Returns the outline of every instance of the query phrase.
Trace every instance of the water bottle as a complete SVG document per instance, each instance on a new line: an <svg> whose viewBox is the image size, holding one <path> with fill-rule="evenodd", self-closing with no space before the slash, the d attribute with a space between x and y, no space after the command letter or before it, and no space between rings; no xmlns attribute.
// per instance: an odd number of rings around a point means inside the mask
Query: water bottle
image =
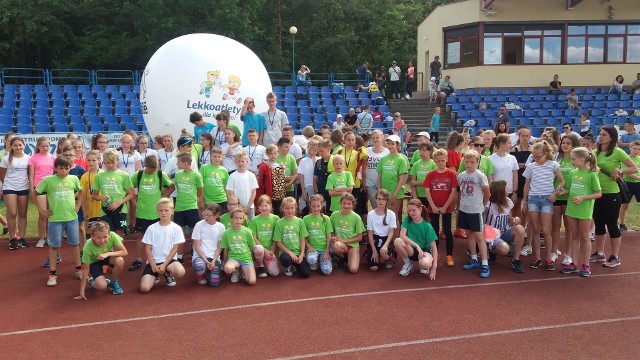
<svg viewBox="0 0 640 360"><path fill-rule="evenodd" d="M111 196L106 196L106 201L105 199L102 203L102 206L107 206L111 204L112 202L111 198L109 197Z"/></svg>

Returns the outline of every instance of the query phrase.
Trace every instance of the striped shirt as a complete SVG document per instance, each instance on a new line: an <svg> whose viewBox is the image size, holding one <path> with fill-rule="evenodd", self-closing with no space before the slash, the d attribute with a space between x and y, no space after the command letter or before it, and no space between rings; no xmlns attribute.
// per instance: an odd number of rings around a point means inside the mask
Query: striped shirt
<svg viewBox="0 0 640 360"><path fill-rule="evenodd" d="M554 185L555 173L559 168L559 164L557 162L549 160L542 165L537 165L535 162L526 164L526 168L523 174L524 178L530 179L530 189L528 195L533 196L545 196L549 195L555 191Z"/></svg>

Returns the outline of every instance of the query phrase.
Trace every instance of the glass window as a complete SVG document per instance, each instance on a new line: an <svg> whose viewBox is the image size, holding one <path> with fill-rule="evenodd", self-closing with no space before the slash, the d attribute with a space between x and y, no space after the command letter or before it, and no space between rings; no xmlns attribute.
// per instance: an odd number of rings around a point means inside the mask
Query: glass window
<svg viewBox="0 0 640 360"><path fill-rule="evenodd" d="M540 38L525 38L524 45L524 63L540 63Z"/></svg>
<svg viewBox="0 0 640 360"><path fill-rule="evenodd" d="M584 63L585 61L585 37L568 37L567 56L567 63L573 64Z"/></svg>
<svg viewBox="0 0 640 360"><path fill-rule="evenodd" d="M625 25L609 25L608 24L607 29L608 34L624 34L625 32Z"/></svg>
<svg viewBox="0 0 640 360"><path fill-rule="evenodd" d="M624 53L624 37L607 37L607 62L622 62L624 61L623 57Z"/></svg>
<svg viewBox="0 0 640 360"><path fill-rule="evenodd" d="M460 61L460 42L458 41L456 42L451 42L447 44L446 61L447 65L458 64Z"/></svg>
<svg viewBox="0 0 640 360"><path fill-rule="evenodd" d="M581 35L586 34L586 26L582 25L571 25L573 26L568 26L568 35Z"/></svg>
<svg viewBox="0 0 640 360"><path fill-rule="evenodd" d="M561 64L561 44L562 42L560 37L544 37L543 60L543 64Z"/></svg>
<svg viewBox="0 0 640 360"><path fill-rule="evenodd" d="M627 48L626 61L630 63L631 61L636 63L640 62L640 36L629 36L627 39Z"/></svg>
<svg viewBox="0 0 640 360"><path fill-rule="evenodd" d="M540 30L528 30L524 31L524 33L525 36L529 36L542 35L542 31Z"/></svg>
<svg viewBox="0 0 640 360"><path fill-rule="evenodd" d="M588 62L604 62L604 37L589 37L588 40L588 45L587 58Z"/></svg>
<svg viewBox="0 0 640 360"><path fill-rule="evenodd" d="M629 24L627 33L630 34L640 34L640 25L630 25Z"/></svg>
<svg viewBox="0 0 640 360"><path fill-rule="evenodd" d="M588 34L597 34L595 35L601 34L605 34L605 26L603 25L589 25L588 28Z"/></svg>
<svg viewBox="0 0 640 360"><path fill-rule="evenodd" d="M484 38L484 49L483 60L484 58L483 64L501 64L502 58L502 38Z"/></svg>
<svg viewBox="0 0 640 360"><path fill-rule="evenodd" d="M562 35L562 30L545 30L544 33L544 35L555 35L559 36Z"/></svg>

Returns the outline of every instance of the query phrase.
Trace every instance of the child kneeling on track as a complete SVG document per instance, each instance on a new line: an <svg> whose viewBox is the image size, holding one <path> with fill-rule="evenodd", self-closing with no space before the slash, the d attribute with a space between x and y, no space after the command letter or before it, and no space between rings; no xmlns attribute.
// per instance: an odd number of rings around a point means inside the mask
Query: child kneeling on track
<svg viewBox="0 0 640 360"><path fill-rule="evenodd" d="M204 210L202 214L204 219L198 222L193 229L191 236L193 243L193 249L192 266L198 283L202 285L209 283L210 286L218 286L219 282L220 268L221 264L219 258L215 256L220 247L222 235L225 230L225 226L216 220L221 214L220 206L216 204L210 204Z"/></svg>
<svg viewBox="0 0 640 360"><path fill-rule="evenodd" d="M173 201L168 198L161 198L157 203L157 209L159 217L159 221L149 226L143 237L142 242L145 246L145 251L147 259L147 263L144 269L140 285L140 289L142 293L146 293L150 291L155 284L159 282L159 276L164 275L167 286L172 287L176 285L175 278L182 278L185 274L185 270L181 263L177 261L177 255L178 247L185 242L184 235L180 226L171 221L171 217L174 211Z"/></svg>
<svg viewBox="0 0 640 360"><path fill-rule="evenodd" d="M412 261L418 261L421 274L429 275L430 280L436 280L436 273L438 257L438 253L437 246L434 246L437 237L430 223L424 219L427 217L427 208L423 206L419 199L411 199L408 203L407 210L408 214L402 222L399 238L395 239L394 243L397 254L403 260L404 264L399 273L402 276L406 276L413 272L413 266Z"/></svg>
<svg viewBox="0 0 640 360"><path fill-rule="evenodd" d="M323 209L324 199L322 195L318 194L309 196L307 201L310 214L302 218L309 233L306 246L307 250L306 260L309 264L311 270L317 270L320 263L320 271L325 275L330 275L332 272L332 264L330 250L331 243L330 239L333 233L333 229L331 221L329 217L323 213Z"/></svg>
<svg viewBox="0 0 640 360"><path fill-rule="evenodd" d="M347 258L349 271L354 274L358 271L360 262L359 243L361 241L363 234L366 230L360 216L353 211L356 204L356 198L350 193L343 193L340 198L341 209L332 213L330 217L334 231L334 237L332 241L333 253L338 256L337 269L344 269L345 258Z"/></svg>
<svg viewBox="0 0 640 360"><path fill-rule="evenodd" d="M514 205L508 194L508 186L505 180L495 180L490 185L490 192L489 207L486 224L487 224L498 230L501 234L499 238L495 240L489 248L489 262L495 265L495 258L496 254L505 256L509 254L510 249L510 245L513 245L513 258L509 267L516 273L524 273L519 257L524 243L525 229L521 224L518 217L511 218L511 211Z"/></svg>
<svg viewBox="0 0 640 360"><path fill-rule="evenodd" d="M388 208L390 193L385 189L379 189L376 193L376 207L367 214L367 231L368 241L364 256L371 271L377 271L380 263L384 262L386 268L391 269L395 264L393 236L397 225L395 213Z"/></svg>
<svg viewBox="0 0 640 360"><path fill-rule="evenodd" d="M280 262L284 269L285 276L293 276L294 267L302 278L307 278L310 274L310 267L304 256L306 243L308 234L304 221L296 216L297 205L296 200L292 197L287 197L282 200L281 209L284 216L276 222L274 231L273 240L277 245L280 250Z"/></svg>
<svg viewBox="0 0 640 360"><path fill-rule="evenodd" d="M124 265L124 258L128 254L121 237L114 232L110 231L109 225L105 222L100 221L91 224L90 230L92 234L91 238L84 244L82 259L82 278L80 284L80 295L73 298L78 300L82 299L87 300L85 293L87 281L91 287L101 291L110 291L115 295L119 295L123 293L118 280L118 276L122 273ZM111 280L106 278L103 271L103 266L108 266L112 268L113 277Z"/></svg>
<svg viewBox="0 0 640 360"><path fill-rule="evenodd" d="M273 240L273 235L275 224L280 218L272 212L272 199L267 195L261 195L257 201L258 214L254 216L248 226L252 230L254 241L257 245L261 245L264 249L264 256L263 261L256 259L256 269L258 277L279 276L279 268L278 261L275 255L277 248L277 244Z"/></svg>
<svg viewBox="0 0 640 360"><path fill-rule="evenodd" d="M223 250L226 261L224 265L224 272L231 277L231 283L239 282L241 275L250 286L256 284L256 273L253 262L252 251L255 258L262 262L264 255L264 250L262 246L255 244L253 235L250 229L243 225L245 218L245 212L240 206L231 211L231 218L232 226L223 232L220 248L216 252L214 259Z"/></svg>

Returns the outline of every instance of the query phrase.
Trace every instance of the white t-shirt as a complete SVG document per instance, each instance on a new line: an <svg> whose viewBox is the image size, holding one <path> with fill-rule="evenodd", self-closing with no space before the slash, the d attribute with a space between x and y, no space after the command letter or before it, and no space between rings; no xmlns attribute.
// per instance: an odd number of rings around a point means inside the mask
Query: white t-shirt
<svg viewBox="0 0 640 360"><path fill-rule="evenodd" d="M392 81L399 81L399 78L401 74L401 68L398 66L393 67L393 66L389 68L389 80Z"/></svg>
<svg viewBox="0 0 640 360"><path fill-rule="evenodd" d="M367 230L372 231L375 235L383 237L387 237L391 229L395 229L397 227L396 220L396 216L394 212L388 209L386 211L386 218L387 225L383 225L385 215L379 216L381 215L376 214L375 209L370 211L367 215Z"/></svg>
<svg viewBox="0 0 640 360"><path fill-rule="evenodd" d="M240 202L243 207L247 206L250 200L252 190L257 189L258 187L256 176L252 173L246 170L243 174L237 171L230 175L226 187L227 190L231 190L239 199ZM254 206L252 202L251 207Z"/></svg>
<svg viewBox="0 0 640 360"><path fill-rule="evenodd" d="M265 124L266 128L264 132L263 139L263 144L265 147L271 144L276 144L278 140L282 137L282 128L289 123L286 113L276 108L275 113L268 112L261 113L265 120Z"/></svg>
<svg viewBox="0 0 640 360"><path fill-rule="evenodd" d="M376 186L377 182L378 174L376 169L378 163L382 157L389 154L389 150L383 147L382 152L378 153L374 152L373 147L368 147L367 149L368 157L368 161L366 177L366 186Z"/></svg>
<svg viewBox="0 0 640 360"><path fill-rule="evenodd" d="M571 131L570 134L576 135L578 138L578 139L582 138L582 136L576 132L575 131ZM564 132L560 133L561 140L564 136L568 135ZM588 131L588 126L587 129Z"/></svg>
<svg viewBox="0 0 640 360"><path fill-rule="evenodd" d="M509 222L511 209L515 206L511 200L512 199L507 198L508 206L501 212L499 211L498 206L494 203L490 203L489 209L487 217L487 223L496 229L500 230L502 232L511 227Z"/></svg>
<svg viewBox="0 0 640 360"><path fill-rule="evenodd" d="M289 152L296 160L300 159L304 156L303 155L302 149L300 145L294 142L294 143L291 144Z"/></svg>
<svg viewBox="0 0 640 360"><path fill-rule="evenodd" d="M344 121L340 123L338 123L337 121L333 123L333 129L336 130L342 130L345 124Z"/></svg>
<svg viewBox="0 0 640 360"><path fill-rule="evenodd" d="M12 160L12 164L10 166L8 159L10 155L5 155L0 162L0 167L5 168L6 172L4 181L2 184L2 190L21 191L29 189L28 167L28 163L30 156L26 154L19 158L15 156Z"/></svg>
<svg viewBox="0 0 640 360"><path fill-rule="evenodd" d="M209 224L204 220L200 220L194 227L192 233L192 239L200 241L200 247L205 257L209 258L213 258L218 247L218 242L220 241L225 228L223 224L219 222L213 224ZM197 252L193 250L193 259L200 258Z"/></svg>
<svg viewBox="0 0 640 360"><path fill-rule="evenodd" d="M247 169L255 174L258 174L258 166L267 158L266 153L266 149L263 145L258 145L254 147L249 145L243 148L243 150L248 156L249 161L248 164Z"/></svg>
<svg viewBox="0 0 640 360"><path fill-rule="evenodd" d="M307 187L313 186L313 178L315 162L317 158L304 157L300 162L298 169L298 173L303 175L304 179L304 186Z"/></svg>
<svg viewBox="0 0 640 360"><path fill-rule="evenodd" d="M158 222L149 226L144 235L142 241L143 244L150 244L152 247L152 255L155 261L158 265L163 263L168 257L174 246L185 242L184 236L180 226L172 222L169 225L163 226ZM177 261L177 252L173 259Z"/></svg>
<svg viewBox="0 0 640 360"><path fill-rule="evenodd" d="M164 172L168 175L171 180L173 181L175 175L179 169L178 170L177 161L177 157L173 156L175 157L169 159L163 171ZM192 162L191 166L193 171L198 171L198 165L196 160L192 155ZM175 198L177 195L177 188L172 192L171 197Z"/></svg>
<svg viewBox="0 0 640 360"><path fill-rule="evenodd" d="M161 170L166 172L165 167L168 161L176 155L176 150L174 149L173 151L169 152L168 153L165 149L161 149L157 151L157 156L159 161L160 167Z"/></svg>
<svg viewBox="0 0 640 360"><path fill-rule="evenodd" d="M580 126L580 130L583 132L589 131L590 127L590 119L585 119Z"/></svg>
<svg viewBox="0 0 640 360"><path fill-rule="evenodd" d="M124 154L122 150L118 151L119 158L118 165L118 169L124 171L131 177L136 171L135 167L135 163L142 160L142 157L135 149L133 154Z"/></svg>
<svg viewBox="0 0 640 360"><path fill-rule="evenodd" d="M493 180L502 180L506 181L508 193L513 193L513 182L514 178L513 175L513 171L517 171L519 169L517 160L514 155L508 154L503 157L499 156L496 152L489 157L493 164L494 168Z"/></svg>
<svg viewBox="0 0 640 360"><path fill-rule="evenodd" d="M221 165L229 171L232 171L237 169L235 162L235 155L239 152L243 150L241 144L232 149L228 156L227 152L230 146L227 142L220 145L223 155L223 159Z"/></svg>
<svg viewBox="0 0 640 360"><path fill-rule="evenodd" d="M141 168L144 169L145 167L144 162L147 156L153 155L157 157L158 157L158 153L156 150L152 149L148 149L143 153L139 153L141 157Z"/></svg>

